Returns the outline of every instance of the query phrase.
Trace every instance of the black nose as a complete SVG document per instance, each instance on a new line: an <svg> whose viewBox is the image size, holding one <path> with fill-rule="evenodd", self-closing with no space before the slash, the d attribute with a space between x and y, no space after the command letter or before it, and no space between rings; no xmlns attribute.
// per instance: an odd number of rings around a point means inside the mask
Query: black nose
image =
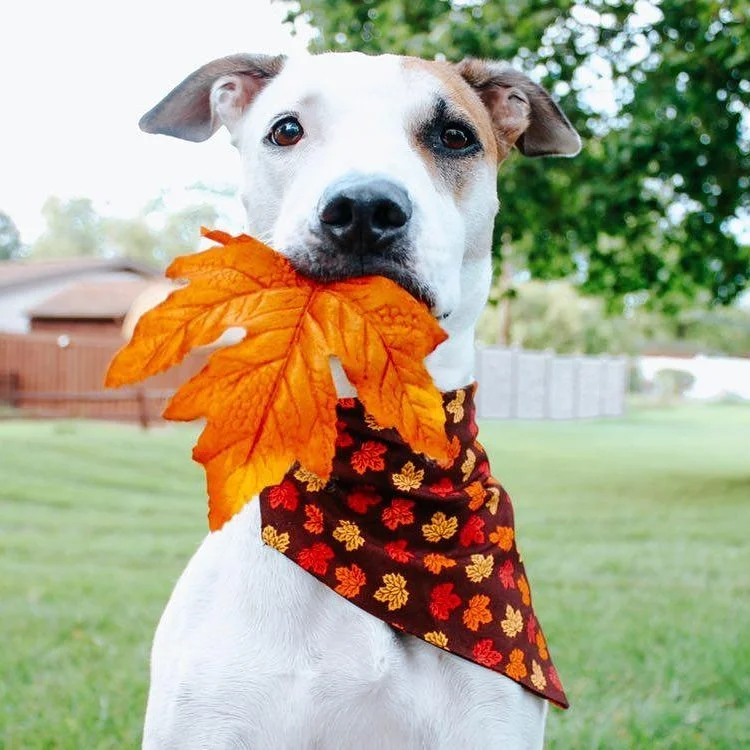
<svg viewBox="0 0 750 750"><path fill-rule="evenodd" d="M322 231L348 252L363 254L376 250L404 235L412 212L412 205L406 190L398 184L385 178L359 176L346 178L328 188L321 199L318 212Z"/></svg>

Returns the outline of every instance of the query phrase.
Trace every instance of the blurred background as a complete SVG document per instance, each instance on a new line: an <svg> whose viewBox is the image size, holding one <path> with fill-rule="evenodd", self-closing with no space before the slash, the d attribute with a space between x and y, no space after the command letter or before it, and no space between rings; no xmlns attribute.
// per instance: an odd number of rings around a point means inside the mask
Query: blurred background
<svg viewBox="0 0 750 750"><path fill-rule="evenodd" d="M137 119L187 74L211 59L235 52L363 51L455 60L470 56L507 60L551 91L584 139L583 153L571 160L508 158L497 179L501 204L494 239L495 282L478 330L477 371L483 440L492 455L494 471L515 498L520 536L539 609L573 707L549 717L549 748L736 748L750 745L750 290L750 4L745 0L413 0L220 0L201 8L175 2L112 4L73 0L65 4L29 3L8 9L0 56L0 82L5 102L0 123L0 527L0 748L117 748L138 746L146 690L149 638L175 579L205 532L204 479L188 457L196 429L165 427L158 414L174 388L205 361L205 351L140 388L106 393L101 385L104 368L140 315L166 294L162 271L172 257L198 250L200 225L242 232L238 161L224 131L200 145L141 134Z"/></svg>

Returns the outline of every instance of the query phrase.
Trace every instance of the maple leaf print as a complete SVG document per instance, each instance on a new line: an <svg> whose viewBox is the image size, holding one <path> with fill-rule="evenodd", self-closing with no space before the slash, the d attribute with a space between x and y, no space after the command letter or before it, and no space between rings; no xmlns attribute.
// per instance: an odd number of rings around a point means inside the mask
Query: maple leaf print
<svg viewBox="0 0 750 750"><path fill-rule="evenodd" d="M314 492L322 490L327 483L325 480L313 473L301 467L299 467L294 473L294 477L300 482L305 484L307 492Z"/></svg>
<svg viewBox="0 0 750 750"><path fill-rule="evenodd" d="M377 422L370 414L365 414L365 423L367 427L374 431L381 431L385 428L380 425Z"/></svg>
<svg viewBox="0 0 750 750"><path fill-rule="evenodd" d="M483 485L480 481L475 481L467 486L465 490L470 499L469 505L468 506L471 511L475 511L482 507L484 503L486 493Z"/></svg>
<svg viewBox="0 0 750 750"><path fill-rule="evenodd" d="M363 570L354 563L349 567L342 566L335 569L335 575L339 583L335 588L335 591L345 597L350 599L357 596L366 582L366 576Z"/></svg>
<svg viewBox="0 0 750 750"><path fill-rule="evenodd" d="M292 482L288 480L284 480L281 484L272 488L269 493L269 499L271 507L275 509L280 506L289 511L296 511L299 500L299 494L296 488Z"/></svg>
<svg viewBox="0 0 750 750"><path fill-rule="evenodd" d="M518 578L517 585L518 583L518 589L521 594L523 604L529 607L531 603L529 583L524 575L523 575Z"/></svg>
<svg viewBox="0 0 750 750"><path fill-rule="evenodd" d="M562 691L563 689L556 670L554 666L550 666L548 672L549 680L552 684L557 690Z"/></svg>
<svg viewBox="0 0 750 750"><path fill-rule="evenodd" d="M406 563L415 556L413 553L407 549L407 540L398 540L386 544L384 548L390 558L397 562Z"/></svg>
<svg viewBox="0 0 750 750"><path fill-rule="evenodd" d="M376 505L381 501L381 497L375 492L373 488L369 487L354 491L348 494L346 501L349 508L360 515L366 514L370 507Z"/></svg>
<svg viewBox="0 0 750 750"><path fill-rule="evenodd" d="M487 595L477 594L469 600L468 605L463 614L463 621L467 628L473 631L477 631L480 625L489 623L493 620L492 615L488 608L490 600Z"/></svg>
<svg viewBox="0 0 750 750"><path fill-rule="evenodd" d="M407 603L409 596L406 586L406 580L402 575L395 573L383 574L383 586L377 589L374 595L375 599L387 604L390 612L401 608Z"/></svg>
<svg viewBox="0 0 750 750"><path fill-rule="evenodd" d="M465 390L459 390L454 398L446 407L447 412L452 415L454 423L458 423L464 419L464 409L463 405L465 400L466 394Z"/></svg>
<svg viewBox="0 0 750 750"><path fill-rule="evenodd" d="M327 570L329 562L334 556L333 551L326 543L318 542L309 547L300 550L297 556L297 563L304 569L323 576Z"/></svg>
<svg viewBox="0 0 750 750"><path fill-rule="evenodd" d="M546 689L547 682L541 667L536 660L532 660L532 665L531 682L538 691L542 692Z"/></svg>
<svg viewBox="0 0 750 750"><path fill-rule="evenodd" d="M436 461L439 467L444 469L448 469L452 468L461 451L461 444L457 436L454 435L449 443L448 452L448 456L444 459L440 459Z"/></svg>
<svg viewBox="0 0 750 750"><path fill-rule="evenodd" d="M506 666L505 671L506 675L515 680L519 680L526 676L528 672L524 662L524 657L523 652L519 649L513 649L510 654L509 658L509 662Z"/></svg>
<svg viewBox="0 0 750 750"><path fill-rule="evenodd" d="M327 481L330 476L336 441L336 392L330 367L331 357L337 357L366 410L382 427L394 427L415 452L443 460L449 455L442 398L422 362L447 337L427 307L395 283L382 277L371 276L326 283L299 275L287 258L246 235L235 237L219 232L204 232L221 246L175 259L166 271L168 277L189 282L141 317L129 342L117 353L107 372L106 386L116 387L141 381L179 363L192 349L214 343L228 328L243 327L246 335L240 342L215 350L202 370L177 390L163 415L176 421L206 420L192 456L205 467L209 497L209 526L217 530L262 488L278 485L294 462Z"/></svg>
<svg viewBox="0 0 750 750"><path fill-rule="evenodd" d="M288 532L279 533L272 525L266 525L261 532L262 541L267 545L277 550L282 553L285 553L289 546L290 542L290 538Z"/></svg>
<svg viewBox="0 0 750 750"><path fill-rule="evenodd" d="M365 441L360 449L355 451L351 458L351 467L359 474L364 474L368 469L376 472L384 470L385 463L382 457L388 448L384 444L374 441Z"/></svg>
<svg viewBox="0 0 750 750"><path fill-rule="evenodd" d="M352 446L354 443L354 439L347 431L345 422L337 419L336 426L336 431L335 446L338 448L346 448Z"/></svg>
<svg viewBox="0 0 750 750"><path fill-rule="evenodd" d="M463 481L467 482L473 471L476 463L476 456L473 450L467 448L465 459L461 466Z"/></svg>
<svg viewBox="0 0 750 750"><path fill-rule="evenodd" d="M527 623L527 638L530 644L535 644L536 640L537 626L537 622L535 617L533 613L529 615Z"/></svg>
<svg viewBox="0 0 750 750"><path fill-rule="evenodd" d="M364 538L361 536L359 526L355 523L350 521L342 520L333 532L333 538L340 542L345 543L345 549L348 551L353 551L364 545Z"/></svg>
<svg viewBox="0 0 750 750"><path fill-rule="evenodd" d="M536 636L536 642L539 654L541 658L545 661L549 659L549 655L545 638L541 631L537 631Z"/></svg>
<svg viewBox="0 0 750 750"><path fill-rule="evenodd" d="M414 516L412 510L414 506L414 502L403 498L394 498L389 506L383 510L381 517L384 524L387 528L393 531L400 525L409 525L414 522Z"/></svg>
<svg viewBox="0 0 750 750"><path fill-rule="evenodd" d="M506 605L505 618L500 623L503 631L508 637L513 638L517 636L523 629L523 619L520 610L515 609L509 604Z"/></svg>
<svg viewBox="0 0 750 750"><path fill-rule="evenodd" d="M448 639L445 633L441 631L432 631L424 634L424 640L429 643L443 649L448 649Z"/></svg>
<svg viewBox="0 0 750 750"><path fill-rule="evenodd" d="M449 539L456 533L458 524L457 517L453 516L449 518L441 511L434 514L431 518L431 523L422 525L422 532L425 539L429 542L437 543L445 539Z"/></svg>
<svg viewBox="0 0 750 750"><path fill-rule="evenodd" d="M498 575L502 585L506 589L516 589L515 580L515 571L513 563L511 560L506 560L503 564L498 572Z"/></svg>
<svg viewBox="0 0 750 750"><path fill-rule="evenodd" d="M437 575L440 574L443 568L452 568L457 564L456 561L442 554L436 553L430 553L424 556L423 561L424 566L432 573Z"/></svg>
<svg viewBox="0 0 750 750"><path fill-rule="evenodd" d="M435 586L431 591L429 608L432 615L439 620L448 620L452 611L461 605L461 600L459 596L454 593L454 583L443 583Z"/></svg>
<svg viewBox="0 0 750 750"><path fill-rule="evenodd" d="M492 555L484 556L480 554L473 554L471 557L472 564L466 566L465 570L468 578L474 583L478 583L491 575L494 563Z"/></svg>
<svg viewBox="0 0 750 750"><path fill-rule="evenodd" d="M429 492L442 498L454 492L454 487L449 478L444 477L428 487Z"/></svg>
<svg viewBox="0 0 750 750"><path fill-rule="evenodd" d="M397 489L403 492L419 489L422 483L424 476L424 470L420 469L418 471L410 460L402 468L401 473L394 473L391 478L394 485Z"/></svg>
<svg viewBox="0 0 750 750"><path fill-rule="evenodd" d="M459 542L461 546L466 547L476 544L483 544L485 540L485 535L483 530L485 523L483 519L478 516L474 515L469 518L459 534Z"/></svg>
<svg viewBox="0 0 750 750"><path fill-rule="evenodd" d="M512 548L514 537L514 530L512 527L502 526L497 526L495 530L489 534L489 540L498 546L502 551L508 551Z"/></svg>
<svg viewBox="0 0 750 750"><path fill-rule="evenodd" d="M486 506L492 515L496 515L500 499L500 490L495 487L489 487L488 492L490 496L486 502Z"/></svg>
<svg viewBox="0 0 750 750"><path fill-rule="evenodd" d="M304 511L307 519L303 526L303 528L312 534L322 534L324 529L322 510L315 504L305 504Z"/></svg>
<svg viewBox="0 0 750 750"><path fill-rule="evenodd" d="M477 663L491 668L497 665L502 659L502 654L494 649L494 645L492 639L487 638L481 640L476 643L473 649L472 654Z"/></svg>

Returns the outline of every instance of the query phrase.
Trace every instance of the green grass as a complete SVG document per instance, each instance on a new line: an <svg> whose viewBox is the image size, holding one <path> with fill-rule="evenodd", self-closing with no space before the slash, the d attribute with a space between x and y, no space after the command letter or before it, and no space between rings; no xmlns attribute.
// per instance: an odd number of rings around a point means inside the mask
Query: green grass
<svg viewBox="0 0 750 750"><path fill-rule="evenodd" d="M750 409L733 405L636 412L624 420L580 423L495 423L482 426L482 439L493 458L493 469L514 497L520 541L530 575L537 609L573 707L568 712L550 711L547 747L580 750L587 748L750 748ZM143 433L130 427L84 423L0 423L0 746L9 750L123 748L138 746L146 692L148 649L154 626L177 575L205 532L203 477L188 458L194 431L170 428Z"/></svg>

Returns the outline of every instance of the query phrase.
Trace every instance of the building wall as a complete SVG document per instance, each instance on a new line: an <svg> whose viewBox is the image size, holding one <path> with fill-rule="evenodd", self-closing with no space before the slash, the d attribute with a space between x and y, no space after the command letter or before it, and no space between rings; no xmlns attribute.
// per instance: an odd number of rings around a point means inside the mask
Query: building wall
<svg viewBox="0 0 750 750"><path fill-rule="evenodd" d="M87 337L103 337L119 341L122 337L121 333L122 319L97 320L35 319L31 321L31 331L35 333L44 333L60 335Z"/></svg>
<svg viewBox="0 0 750 750"><path fill-rule="evenodd" d="M142 276L130 271L83 271L77 274L69 276L63 279L55 279L21 287L17 289L0 290L0 332L25 333L30 330L30 323L25 312L73 284L83 281L119 281L143 278Z"/></svg>

